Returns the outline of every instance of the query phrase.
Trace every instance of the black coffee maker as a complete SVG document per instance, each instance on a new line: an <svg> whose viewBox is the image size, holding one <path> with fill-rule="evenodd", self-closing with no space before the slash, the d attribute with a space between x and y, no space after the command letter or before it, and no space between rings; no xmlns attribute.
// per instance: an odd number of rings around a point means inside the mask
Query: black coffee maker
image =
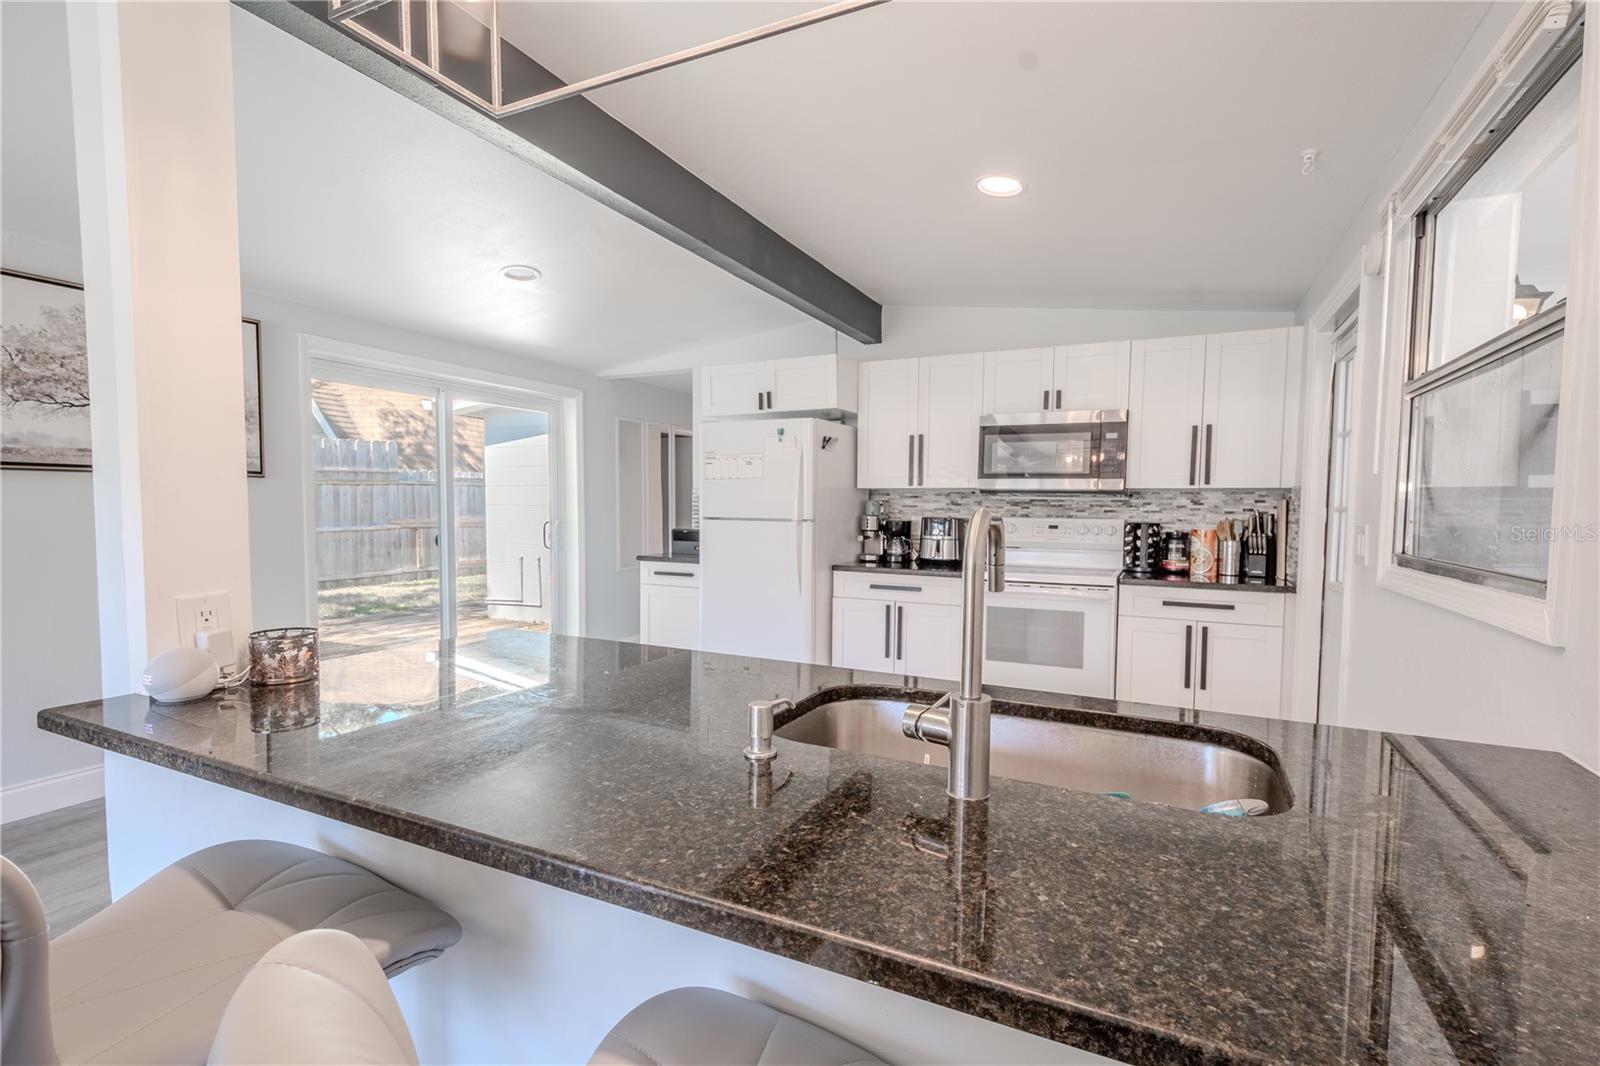
<svg viewBox="0 0 1600 1066"><path fill-rule="evenodd" d="M1125 522L1123 537L1123 569L1134 576L1145 577L1153 575L1158 569L1162 551L1162 534L1160 522Z"/></svg>

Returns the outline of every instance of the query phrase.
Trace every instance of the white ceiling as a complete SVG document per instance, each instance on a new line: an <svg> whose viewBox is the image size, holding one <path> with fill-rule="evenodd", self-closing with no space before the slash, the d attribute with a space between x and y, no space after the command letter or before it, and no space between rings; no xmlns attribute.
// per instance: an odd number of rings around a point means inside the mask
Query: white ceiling
<svg viewBox="0 0 1600 1066"><path fill-rule="evenodd" d="M594 372L659 352L723 341L810 320L798 312L238 8L233 8L241 260L245 288L471 344L514 350ZM72 246L79 240L63 5L5 3L4 7L4 229ZM531 263L545 272L537 284L518 284L499 278L498 269L508 263Z"/></svg>
<svg viewBox="0 0 1600 1066"><path fill-rule="evenodd" d="M1483 3L921 3L900 1L599 91L591 99L838 273L885 304L1144 307L1294 308L1489 6ZM711 3L511 3L502 8L504 34L567 81L776 19L813 4ZM1017 174L1029 185L1021 197L996 201L975 193L973 179L990 170ZM1322 152L1313 175L1302 178L1300 152L1311 146Z"/></svg>

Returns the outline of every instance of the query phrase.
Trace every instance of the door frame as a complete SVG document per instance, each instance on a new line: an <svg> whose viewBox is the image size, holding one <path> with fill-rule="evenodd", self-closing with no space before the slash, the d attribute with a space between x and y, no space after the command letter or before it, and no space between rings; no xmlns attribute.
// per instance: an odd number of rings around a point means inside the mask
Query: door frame
<svg viewBox="0 0 1600 1066"><path fill-rule="evenodd" d="M1339 707L1319 707L1327 510L1327 495L1335 329L1353 303L1358 317L1358 345L1348 386L1352 396L1358 396L1367 361L1359 357L1366 340L1362 333L1371 320L1360 318L1368 308L1362 297L1365 283L1375 281L1363 274L1359 254L1343 273L1329 296L1307 320L1307 362L1302 399L1302 431L1305 445L1301 450L1301 510L1298 533L1298 573L1294 623L1295 633L1288 717L1324 725L1337 725L1342 717L1342 703L1348 677L1348 657L1340 664ZM1342 648L1348 648L1349 624L1349 598L1347 592L1341 616ZM1354 527L1353 522L1347 529L1347 552ZM1345 570L1348 589L1351 568Z"/></svg>
<svg viewBox="0 0 1600 1066"><path fill-rule="evenodd" d="M551 468L557 491L552 494L553 569L559 576L556 597L551 606L551 632L582 633L588 595L581 528L583 515L582 390L304 333L298 335L299 363L303 552L307 617L315 623L317 612L313 430L311 381L318 373L351 383L434 395L440 464L441 639L452 639L456 625L454 537L456 533L454 495L443 488L453 484L452 400L461 398L547 412L551 418Z"/></svg>

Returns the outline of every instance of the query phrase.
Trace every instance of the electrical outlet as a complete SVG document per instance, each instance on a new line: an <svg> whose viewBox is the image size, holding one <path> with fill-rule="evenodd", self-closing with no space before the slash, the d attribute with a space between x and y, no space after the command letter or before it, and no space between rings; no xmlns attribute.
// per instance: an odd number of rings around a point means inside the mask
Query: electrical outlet
<svg viewBox="0 0 1600 1066"><path fill-rule="evenodd" d="M179 636L179 647L197 647L196 634L204 632L211 632L232 629L231 614L228 595L225 591L201 595L181 597L176 599Z"/></svg>

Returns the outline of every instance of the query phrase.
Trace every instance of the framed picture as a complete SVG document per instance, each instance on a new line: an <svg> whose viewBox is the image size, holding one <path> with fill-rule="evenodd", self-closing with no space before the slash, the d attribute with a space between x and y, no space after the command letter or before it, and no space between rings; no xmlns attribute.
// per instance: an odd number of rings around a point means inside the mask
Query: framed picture
<svg viewBox="0 0 1600 1066"><path fill-rule="evenodd" d="M90 407L84 300L81 284L9 270L0 270L0 465L7 468L87 470L91 468ZM245 318L241 323L241 355L246 431L246 473L251 476L264 476L260 373L260 322Z"/></svg>

